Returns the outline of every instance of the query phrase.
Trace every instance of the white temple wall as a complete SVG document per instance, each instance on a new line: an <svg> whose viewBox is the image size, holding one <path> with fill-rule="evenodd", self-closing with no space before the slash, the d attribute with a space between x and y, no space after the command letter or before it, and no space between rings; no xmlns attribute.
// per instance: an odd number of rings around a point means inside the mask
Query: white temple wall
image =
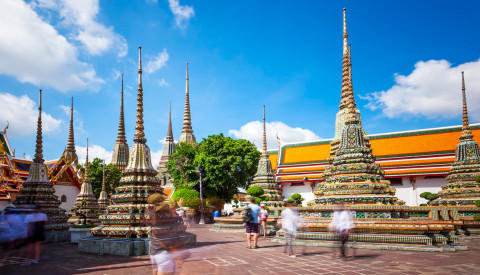
<svg viewBox="0 0 480 275"><path fill-rule="evenodd" d="M3 211L10 203L10 201L0 201L0 211Z"/></svg>
<svg viewBox="0 0 480 275"><path fill-rule="evenodd" d="M441 185L442 186L448 183L445 179L444 177L438 178L430 178L420 177L422 178L417 178L416 183L416 188L418 196L418 201L419 205L423 203L427 203L429 201L419 197L420 194L424 192L438 193L441 189Z"/></svg>
<svg viewBox="0 0 480 275"><path fill-rule="evenodd" d="M286 183L282 184L283 188L282 194L285 198L285 200L286 200L290 198L292 194L299 193L302 197L304 199L302 202L302 206L307 206L308 201L313 201L315 198L310 182L306 182L302 185L297 185L291 186L291 183Z"/></svg>
<svg viewBox="0 0 480 275"><path fill-rule="evenodd" d="M74 186L67 185L63 185L55 184L54 187L55 191L55 195L57 195L59 200L61 201L62 195L66 195L66 202L62 202L59 207L62 208L68 211L70 211L73 207L76 200L76 198L80 191L78 187Z"/></svg>

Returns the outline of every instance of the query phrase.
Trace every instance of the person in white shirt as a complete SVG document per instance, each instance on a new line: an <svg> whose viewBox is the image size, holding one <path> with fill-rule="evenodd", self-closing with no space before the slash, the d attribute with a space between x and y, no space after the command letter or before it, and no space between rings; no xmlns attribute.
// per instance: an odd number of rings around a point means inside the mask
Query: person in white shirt
<svg viewBox="0 0 480 275"><path fill-rule="evenodd" d="M261 221L261 227L263 231L263 237L265 240L266 236L266 223L268 216L268 211L266 210L264 205L261 205L260 215Z"/></svg>
<svg viewBox="0 0 480 275"><path fill-rule="evenodd" d="M341 244L340 248L340 252L342 257L346 257L345 250L345 245L348 239L350 232L354 225L353 220L353 212L347 209L344 203L338 203L337 208L333 214L333 217L330 225L329 226L329 230L335 232L338 236Z"/></svg>
<svg viewBox="0 0 480 275"><path fill-rule="evenodd" d="M295 238L298 226L298 222L300 221L297 211L291 208L292 204L287 202L286 205L287 208L283 210L281 214L282 220L282 231L284 231L284 237L286 241L285 246L283 253L289 254L287 255L292 258L297 258L293 251L293 242Z"/></svg>

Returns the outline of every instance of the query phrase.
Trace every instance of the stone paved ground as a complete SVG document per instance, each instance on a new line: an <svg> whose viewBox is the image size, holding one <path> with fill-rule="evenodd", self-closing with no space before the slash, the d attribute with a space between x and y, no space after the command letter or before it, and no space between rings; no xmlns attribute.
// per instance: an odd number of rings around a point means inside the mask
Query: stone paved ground
<svg viewBox="0 0 480 275"><path fill-rule="evenodd" d="M468 239L463 242L469 246L469 251L450 253L433 253L390 251L370 250L356 250L356 256L346 261L333 257L332 248L302 247L296 247L297 259L292 259L281 253L283 247L268 240L260 240L260 249L247 249L244 240L244 234L214 233L208 230L209 226L197 226L188 231L197 234L198 246L189 250L191 256L176 270L176 274L480 274L480 239ZM89 254L79 254L74 244L60 243L62 244L48 244L39 264L23 267L19 265L21 258L14 259L10 262L0 261L1 274L111 274L115 275L130 274L152 274L149 256L132 257L104 256Z"/></svg>

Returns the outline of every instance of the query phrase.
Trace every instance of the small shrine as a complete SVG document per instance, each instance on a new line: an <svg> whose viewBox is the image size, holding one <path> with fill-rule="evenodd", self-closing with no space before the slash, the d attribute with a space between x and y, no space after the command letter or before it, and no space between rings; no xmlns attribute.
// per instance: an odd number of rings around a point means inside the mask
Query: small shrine
<svg viewBox="0 0 480 275"><path fill-rule="evenodd" d="M434 201L432 204L444 206L448 205L457 206L475 206L475 203L480 201L480 184L476 182L477 177L480 176L480 150L477 141L473 140L473 135L470 129L467 106L465 86L464 73L462 71L462 88L463 110L463 118L462 133L460 137L460 141L456 147L455 156L455 161L453 164L450 172L446 179L449 183L443 186L441 191L438 193L440 198Z"/></svg>
<svg viewBox="0 0 480 275"><path fill-rule="evenodd" d="M267 147L266 131L265 116L265 107L264 105L263 122L263 145L262 154L258 164L257 172L254 177L252 181L252 186L258 186L262 187L264 191L264 195L268 197L268 201L261 202L266 206L270 206L279 207L284 205L284 197L281 193L275 180L275 173L273 172L271 162L268 156Z"/></svg>
<svg viewBox="0 0 480 275"><path fill-rule="evenodd" d="M77 196L75 204L72 210L72 217L67 222L74 223L81 223L85 224L88 223L92 224L94 223L98 223L98 218L97 214L99 210L99 206L96 198L93 192L89 177L88 147L88 138L87 141L87 150L85 166L85 171L83 183L82 183L80 192Z"/></svg>
<svg viewBox="0 0 480 275"><path fill-rule="evenodd" d="M110 199L109 201L108 195L105 188L105 163L103 164L102 183L102 189L99 195L98 203L99 209L102 213L104 213L106 209L106 208L110 203Z"/></svg>

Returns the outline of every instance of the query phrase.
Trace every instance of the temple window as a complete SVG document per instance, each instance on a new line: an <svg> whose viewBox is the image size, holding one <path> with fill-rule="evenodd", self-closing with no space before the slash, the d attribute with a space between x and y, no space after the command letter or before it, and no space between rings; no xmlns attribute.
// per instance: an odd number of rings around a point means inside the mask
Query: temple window
<svg viewBox="0 0 480 275"><path fill-rule="evenodd" d="M66 195L62 195L61 198L61 202L67 202L67 198Z"/></svg>

